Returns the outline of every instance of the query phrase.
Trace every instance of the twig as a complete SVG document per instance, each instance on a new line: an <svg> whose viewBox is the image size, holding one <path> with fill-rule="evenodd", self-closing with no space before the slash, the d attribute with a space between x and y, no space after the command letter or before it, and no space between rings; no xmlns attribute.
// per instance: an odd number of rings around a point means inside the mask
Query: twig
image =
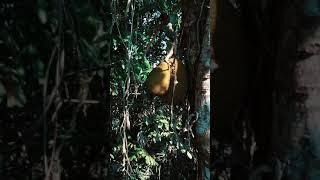
<svg viewBox="0 0 320 180"><path fill-rule="evenodd" d="M52 51L51 56L51 58L50 56L48 67L45 75L43 89L43 112L42 116L43 120L43 147L45 172L46 173L48 172L48 168L47 153L46 145L47 143L47 122L46 115L47 109L46 111L47 101L47 95L48 82L50 69L55 55L56 53L57 47L56 45Z"/></svg>
<svg viewBox="0 0 320 180"><path fill-rule="evenodd" d="M201 46L200 45L200 41L199 38L200 40L199 35L199 25L202 13L204 4L205 2L205 0L203 0L201 7L199 16L197 20L197 39L198 49L199 51Z"/></svg>
<svg viewBox="0 0 320 180"><path fill-rule="evenodd" d="M101 102L97 100L87 100L73 99L64 99L63 102L65 103L69 102L70 103L76 103L91 104L98 104Z"/></svg>

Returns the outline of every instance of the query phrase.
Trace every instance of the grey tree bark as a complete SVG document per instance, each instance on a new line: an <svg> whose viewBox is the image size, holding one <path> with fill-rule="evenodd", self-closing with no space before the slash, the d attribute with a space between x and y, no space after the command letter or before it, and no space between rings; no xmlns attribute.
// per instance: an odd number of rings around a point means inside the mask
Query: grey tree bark
<svg viewBox="0 0 320 180"><path fill-rule="evenodd" d="M191 106L191 112L194 112L196 121L194 130L196 138L196 142L195 145L198 151L198 179L210 179L210 105L210 65L212 57L211 38L211 33L212 15L209 14L209 1L188 1L186 0L181 2L183 13L183 21L182 40L179 48L181 53L187 58L187 70L189 75L190 85L189 90L190 95L189 99Z"/></svg>
<svg viewBox="0 0 320 180"><path fill-rule="evenodd" d="M283 5L283 13L280 22L280 38L277 49L276 68L276 88L274 94L274 102L275 108L273 124L273 150L278 161L281 162L278 168L277 180L286 176L291 180L305 179L312 180L320 179L320 81L320 1L316 0L309 0L307 1L300 1L288 2Z"/></svg>

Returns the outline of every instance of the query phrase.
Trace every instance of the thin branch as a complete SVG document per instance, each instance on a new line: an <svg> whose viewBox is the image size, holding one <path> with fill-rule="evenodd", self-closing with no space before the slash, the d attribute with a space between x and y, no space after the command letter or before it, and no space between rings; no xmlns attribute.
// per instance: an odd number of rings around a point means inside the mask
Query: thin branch
<svg viewBox="0 0 320 180"><path fill-rule="evenodd" d="M63 102L65 103L69 102L70 103L76 103L91 104L97 104L102 103L100 101L96 100L87 100L73 99L64 99Z"/></svg>

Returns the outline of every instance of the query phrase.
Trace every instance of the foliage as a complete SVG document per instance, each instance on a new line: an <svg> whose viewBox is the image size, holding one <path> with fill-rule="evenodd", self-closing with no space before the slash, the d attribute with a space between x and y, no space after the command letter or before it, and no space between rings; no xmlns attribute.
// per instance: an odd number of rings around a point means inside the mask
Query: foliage
<svg viewBox="0 0 320 180"><path fill-rule="evenodd" d="M0 179L44 179L44 176L55 176L60 174L62 178L67 179L92 178L96 176L103 177L103 172L97 168L103 164L103 158L96 159L99 155L103 157L101 149L105 149L107 144L103 139L106 129L102 128L107 114L101 110L105 108L106 92L106 72L107 41L105 29L105 18L102 12L106 10L104 1L91 2L82 0L78 1L66 0L40 0L36 1L26 0L24 1L1 1L0 6L0 17L1 21L0 40L1 55L0 66L0 166ZM50 160L54 155L58 157L59 161ZM55 170L45 168L55 166Z"/></svg>
<svg viewBox="0 0 320 180"><path fill-rule="evenodd" d="M174 38L179 34L181 26L181 12L176 1L170 0L164 1L135 1L128 5L126 1L112 1L112 5L111 10L113 26L110 35L112 38L112 47L110 61L112 62L111 75L111 83L112 105L111 109L112 119L112 128L117 137L114 146L113 151L110 155L110 169L115 169L111 177L127 177L131 179L163 179L176 177L190 179L195 178L195 168L196 160L194 156L195 151L192 147L192 134L186 108L175 108L172 120L170 120L170 107L163 104L156 98L152 100L146 92L146 87L145 82L149 73L156 64L163 60L169 49ZM174 33L169 30L167 23L171 23ZM184 168L174 165L177 164L184 164Z"/></svg>
<svg viewBox="0 0 320 180"><path fill-rule="evenodd" d="M50 0L4 1L0 3L0 16L1 20L0 39L1 56L0 69L0 179L40 179L59 176L63 179L120 179L126 177L130 179L159 179L176 177L194 180L196 162L195 151L192 147L192 134L186 108L175 107L174 114L170 114L170 107L164 105L157 99L151 100L144 90L144 83L153 66L163 59L171 45L172 40L177 36L181 27L181 12L175 0L153 1L121 1ZM111 103L111 119L108 119L109 113L106 107ZM168 30L167 22L171 23L174 33ZM183 169L179 164L184 164Z"/></svg>

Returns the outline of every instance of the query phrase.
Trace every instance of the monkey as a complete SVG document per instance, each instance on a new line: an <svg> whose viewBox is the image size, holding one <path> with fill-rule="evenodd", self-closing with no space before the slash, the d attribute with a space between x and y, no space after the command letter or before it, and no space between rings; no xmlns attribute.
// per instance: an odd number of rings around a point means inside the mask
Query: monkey
<svg viewBox="0 0 320 180"><path fill-rule="evenodd" d="M148 89L152 95L161 96L163 95L168 91L170 82L171 75L170 70L170 64L165 61L163 61L149 73L147 80L147 83Z"/></svg>
<svg viewBox="0 0 320 180"><path fill-rule="evenodd" d="M170 59L163 61L149 73L148 77L146 82L148 91L155 96L159 96L165 104L170 104L173 98L173 104L179 104L183 103L186 97L188 85L187 80L187 75L186 70L182 61L176 58L170 58Z"/></svg>

